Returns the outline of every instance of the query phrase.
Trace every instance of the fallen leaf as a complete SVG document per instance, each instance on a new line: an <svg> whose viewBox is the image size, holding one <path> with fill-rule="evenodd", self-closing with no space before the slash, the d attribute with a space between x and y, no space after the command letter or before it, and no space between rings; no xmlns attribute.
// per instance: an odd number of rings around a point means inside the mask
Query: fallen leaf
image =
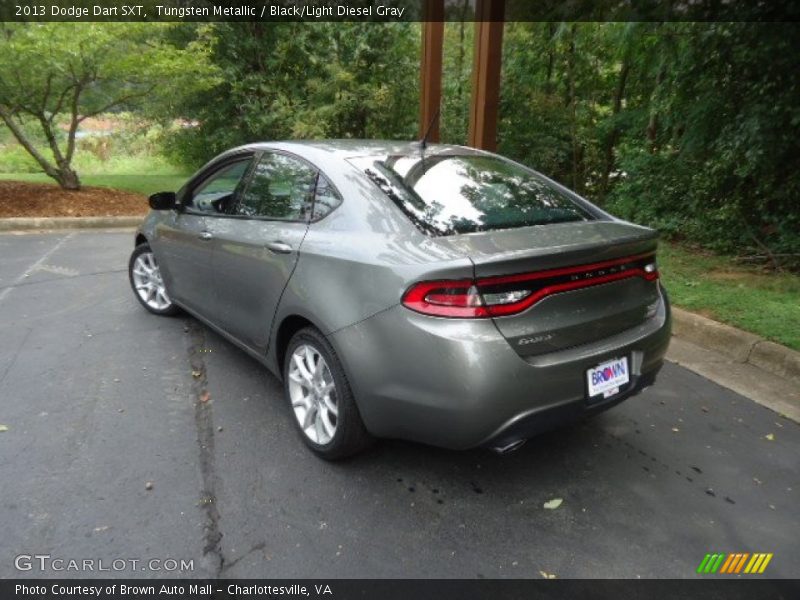
<svg viewBox="0 0 800 600"><path fill-rule="evenodd" d="M540 569L540 573L543 578L548 579L555 579L556 575L552 573L548 573L545 571L541 571Z"/></svg>
<svg viewBox="0 0 800 600"><path fill-rule="evenodd" d="M9 430L8 426L4 425L0 425L0 432L5 432Z"/></svg>
<svg viewBox="0 0 800 600"><path fill-rule="evenodd" d="M201 377L202 374L201 371L197 370L193 370L192 372L192 376L195 378L197 378Z"/></svg>
<svg viewBox="0 0 800 600"><path fill-rule="evenodd" d="M210 399L210 394L208 391L204 391L201 395L200 397L200 401L201 403L205 403L209 401Z"/></svg>
<svg viewBox="0 0 800 600"><path fill-rule="evenodd" d="M562 504L563 500L562 498L555 498L551 500L544 503L543 506L546 509L553 510L558 508Z"/></svg>
<svg viewBox="0 0 800 600"><path fill-rule="evenodd" d="M774 441L775 437L773 433L770 433L765 436L766 439L770 441Z"/></svg>

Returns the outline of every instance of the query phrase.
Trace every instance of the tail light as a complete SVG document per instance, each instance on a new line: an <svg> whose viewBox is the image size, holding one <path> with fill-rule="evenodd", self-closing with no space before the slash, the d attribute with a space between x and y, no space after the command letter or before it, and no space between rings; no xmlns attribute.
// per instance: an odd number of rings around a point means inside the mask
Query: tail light
<svg viewBox="0 0 800 600"><path fill-rule="evenodd" d="M517 314L527 309L549 295L593 286L633 277L639 277L654 282L659 276L654 254L647 254L578 266L502 276L473 279L425 281L412 285L403 296L402 304L410 309L427 315L456 318L484 318Z"/></svg>

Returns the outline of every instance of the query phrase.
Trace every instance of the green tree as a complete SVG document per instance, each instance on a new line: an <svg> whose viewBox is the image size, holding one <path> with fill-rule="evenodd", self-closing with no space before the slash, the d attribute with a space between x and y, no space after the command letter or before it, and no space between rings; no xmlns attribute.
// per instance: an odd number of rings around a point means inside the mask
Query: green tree
<svg viewBox="0 0 800 600"><path fill-rule="evenodd" d="M468 136L469 118L469 105L471 93L471 76L473 60L474 31L475 24L464 19L472 15L472 9L469 0L461 0L453 4L454 16L461 20L445 22L444 29L442 91L440 122L441 139L442 143L465 144Z"/></svg>
<svg viewBox="0 0 800 600"><path fill-rule="evenodd" d="M86 118L117 109L136 107L146 102L152 105L166 106L175 101L177 95L191 93L212 82L214 72L205 61L206 51L201 37L181 50L163 41L169 26L141 23L0 23L0 117L19 143L36 161L45 173L57 181L62 188L72 190L80 189L80 180L72 165L79 126ZM59 127L64 123L66 132Z"/></svg>
<svg viewBox="0 0 800 600"><path fill-rule="evenodd" d="M796 64L800 43L797 24L719 23L671 23L652 28L646 49L661 60L643 61L633 77L640 96L631 98L627 110L634 111L633 125L620 142L620 164L625 175L611 192L610 207L626 217L654 225L668 235L688 239L719 251L755 254L774 266L800 264L800 134L800 73Z"/></svg>
<svg viewBox="0 0 800 600"><path fill-rule="evenodd" d="M800 265L800 81L796 61L800 48L798 25L791 23L670 23L507 23L505 30L499 132L500 152L539 169L602 204L619 216L656 227L667 236L684 239L721 251L755 255L774 265Z"/></svg>
<svg viewBox="0 0 800 600"><path fill-rule="evenodd" d="M184 98L178 109L180 116L197 122L199 126L177 131L169 143L173 151L181 161L194 166L232 146L263 140L350 137L407 139L415 134L418 105L419 25L412 23L381 24L331 23L249 23L216 23L212 25L213 40L211 60L221 75L218 84L201 96ZM175 43L181 46L196 35L195 25L187 24L176 32Z"/></svg>

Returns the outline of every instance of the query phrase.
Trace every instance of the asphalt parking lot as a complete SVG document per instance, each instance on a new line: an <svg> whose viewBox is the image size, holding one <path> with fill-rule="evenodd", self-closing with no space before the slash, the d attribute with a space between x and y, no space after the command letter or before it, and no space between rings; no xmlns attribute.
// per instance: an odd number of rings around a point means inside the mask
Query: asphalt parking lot
<svg viewBox="0 0 800 600"><path fill-rule="evenodd" d="M159 318L145 312L130 293L126 271L132 232L87 232L0 234L0 423L9 429L0 433L0 577L85 576L93 573L17 571L14 556L44 554L66 559L193 559L193 571L122 570L118 575L224 577L543 577L691 577L707 552L774 552L767 573L773 577L798 577L800 542L800 427L773 412L672 363L666 365L655 387L593 420L537 438L512 455L500 457L485 451L452 452L396 441L381 442L364 455L340 464L326 464L307 451L291 426L279 382L245 354L189 317ZM550 511L542 504L557 497L564 502ZM200 401L205 388L211 399Z"/></svg>

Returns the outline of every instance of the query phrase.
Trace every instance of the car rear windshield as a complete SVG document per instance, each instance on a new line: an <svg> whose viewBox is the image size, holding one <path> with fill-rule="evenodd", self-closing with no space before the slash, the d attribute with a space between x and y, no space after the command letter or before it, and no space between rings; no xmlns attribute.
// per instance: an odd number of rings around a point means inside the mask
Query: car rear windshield
<svg viewBox="0 0 800 600"><path fill-rule="evenodd" d="M380 189L395 202L423 232L437 236L515 228L563 222L593 220L593 216L567 194L536 173L499 157L475 155L436 155L427 157L413 156L366 157L353 160Z"/></svg>

